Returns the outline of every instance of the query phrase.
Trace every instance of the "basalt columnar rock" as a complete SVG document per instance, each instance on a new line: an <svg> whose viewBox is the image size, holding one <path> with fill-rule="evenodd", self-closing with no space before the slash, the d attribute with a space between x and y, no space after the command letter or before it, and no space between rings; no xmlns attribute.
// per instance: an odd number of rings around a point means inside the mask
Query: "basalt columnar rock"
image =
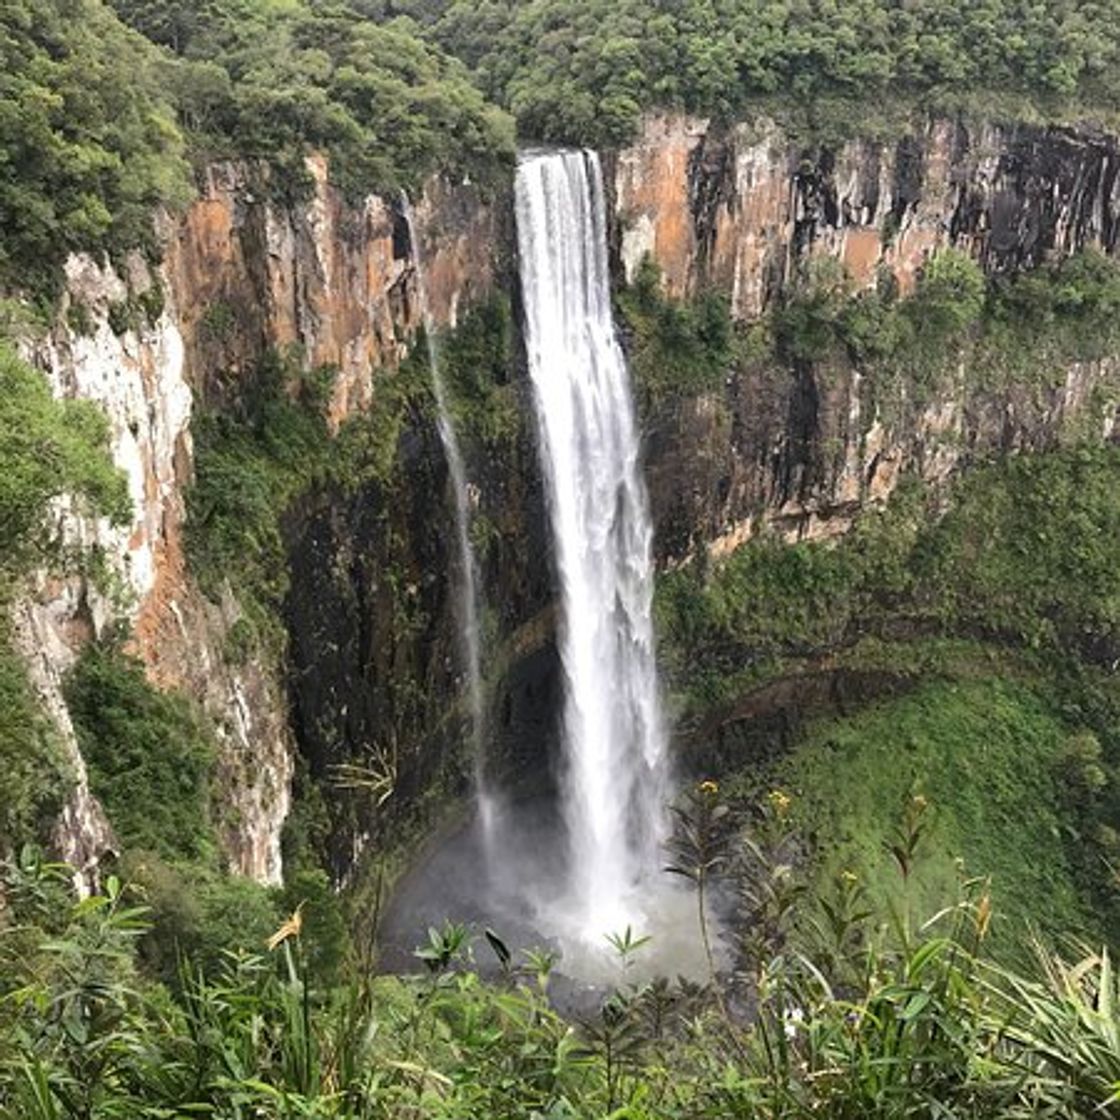
<svg viewBox="0 0 1120 1120"><path fill-rule="evenodd" d="M871 284L880 266L891 269L906 292L932 250L951 244L974 255L990 275L1038 266L1089 244L1113 252L1120 232L1120 141L1093 129L981 124L935 118L908 136L889 142L853 140L836 147L799 145L766 120L726 127L705 120L674 115L649 118L635 144L615 155L614 184L621 264L626 278L634 277L643 255L649 252L661 267L668 293L682 299L712 287L728 294L735 318L753 318L772 304L806 254L829 254L840 259L858 284Z"/></svg>
<svg viewBox="0 0 1120 1120"><path fill-rule="evenodd" d="M1120 233L1120 147L1115 137L1087 129L932 121L911 135L889 143L855 140L834 148L796 144L766 121L727 127L679 115L649 118L638 142L614 157L617 264L625 280L634 280L646 254L658 264L667 295L685 300L713 290L727 296L734 319L754 319L774 305L808 259L837 258L857 286L871 287L886 269L907 293L930 254L947 245L971 254L990 276L1045 265L1087 246L1113 253ZM1074 433L1111 437L1120 399L1120 371L1112 360L1053 368L1040 383L1008 383L976 392L965 368L931 393L914 394L890 415L876 407L859 367L833 356L821 363L754 363L729 381L722 392L680 402L649 418L648 457L661 560L680 560L701 546L723 555L765 524L794 539L842 534L864 502L885 500L904 471L940 481L965 461L998 451L1043 449Z"/></svg>
<svg viewBox="0 0 1120 1120"><path fill-rule="evenodd" d="M305 365L336 368L328 414L333 427L379 407L379 394L415 343L421 315L408 231L392 196L348 202L332 187L326 162L314 159L310 197L289 203L254 165L211 166L185 214L160 219L164 255L158 268L136 257L115 270L75 257L68 268L66 301L82 307L27 350L59 392L101 401L110 417L115 460L128 473L135 518L123 532L70 520L75 540L102 545L126 593L112 604L80 581L42 582L21 610L36 683L66 731L59 681L79 645L123 612L152 682L197 696L218 730L222 838L232 869L268 882L281 875L280 835L297 755L324 781L334 767L384 748L396 752L401 795L416 800L438 775L456 738L451 544L444 463L430 418L412 415L400 440L392 484L370 483L349 494L324 488L294 503L283 526L291 573L285 658L237 663L224 653L241 608L230 589L209 599L200 592L183 550L184 493L193 475L192 415L233 406L264 352L295 347ZM1088 244L1114 250L1120 213L1118 141L1088 130L930 122L903 140L804 147L763 121L729 127L680 116L651 117L633 146L605 156L617 277L632 280L647 253L659 264L666 294L684 300L714 289L726 295L736 319L752 319L771 307L806 257L832 254L864 286L888 268L906 292L935 248L951 244L974 255L991 275L1035 266ZM936 480L989 451L1049 447L1073 430L1109 437L1116 417L1118 368L1108 360L1062 368L1042 382L975 389L965 372L888 414L880 410L854 364L831 360L785 367L748 362L717 392L680 400L648 417L645 449L660 561L677 562L702 547L725 553L766 523L793 537L839 534L864 503L883 500L907 469ZM508 756L538 751L556 695L542 489L536 470L523 367L516 356L510 370L523 423L498 452L466 448L482 561L494 724ZM435 179L414 206L435 322L450 327L497 291L517 306L510 197ZM60 836L60 849L83 865L113 841L81 782ZM333 852L336 872L343 876L370 828L340 809Z"/></svg>

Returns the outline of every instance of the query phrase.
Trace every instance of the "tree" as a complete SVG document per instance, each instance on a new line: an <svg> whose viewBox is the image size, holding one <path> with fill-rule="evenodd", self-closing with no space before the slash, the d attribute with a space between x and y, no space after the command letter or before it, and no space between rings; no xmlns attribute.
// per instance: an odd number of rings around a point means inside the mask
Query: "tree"
<svg viewBox="0 0 1120 1120"><path fill-rule="evenodd" d="M0 285L49 296L58 291L60 265L70 251L115 252L152 244L151 209L158 204L179 204L189 195L187 169L171 107L159 89L153 48L124 28L98 0L11 0L0 9L0 230Z"/></svg>
<svg viewBox="0 0 1120 1120"><path fill-rule="evenodd" d="M57 525L50 515L50 502L66 493L75 497L82 513L107 516L117 524L126 522L132 512L123 476L113 466L108 455L108 426L104 416L91 402L54 400L44 376L19 359L8 345L0 340L0 591L5 577L10 578L57 555Z"/></svg>

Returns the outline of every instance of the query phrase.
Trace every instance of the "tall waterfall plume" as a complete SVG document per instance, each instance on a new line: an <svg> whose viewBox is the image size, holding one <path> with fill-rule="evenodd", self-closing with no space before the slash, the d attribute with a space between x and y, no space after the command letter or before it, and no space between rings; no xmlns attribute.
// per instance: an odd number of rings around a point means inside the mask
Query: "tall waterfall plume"
<svg viewBox="0 0 1120 1120"><path fill-rule="evenodd" d="M466 678L471 724L471 744L475 793L485 850L489 849L493 826L493 802L486 783L485 764L485 707L480 654L480 606L478 569L470 537L471 511L465 465L450 409L442 370L436 329L430 306L420 241L414 214L408 196L402 196L402 213L408 230L437 416L437 427L447 462L452 486L461 585L459 591L458 615L462 666Z"/></svg>
<svg viewBox="0 0 1120 1120"><path fill-rule="evenodd" d="M563 810L569 842L569 893L563 905L584 938L595 942L633 920L634 887L658 867L659 847L665 830L666 752L655 665L652 617L652 527L639 462L639 442L627 370L611 314L603 183L598 157L592 152L526 152L519 162L516 184L516 213L528 354L562 599L561 656L565 676Z"/></svg>

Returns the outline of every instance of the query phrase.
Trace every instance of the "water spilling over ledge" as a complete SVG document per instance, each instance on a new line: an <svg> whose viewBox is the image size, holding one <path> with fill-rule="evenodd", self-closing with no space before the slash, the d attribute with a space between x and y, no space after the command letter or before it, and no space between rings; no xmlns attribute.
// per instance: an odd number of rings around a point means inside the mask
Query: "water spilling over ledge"
<svg viewBox="0 0 1120 1120"><path fill-rule="evenodd" d="M560 614L558 640L564 687L558 781L555 797L509 798L478 827L465 826L436 847L400 888L391 912L387 940L394 948L398 968L427 926L450 919L494 926L514 947L550 946L560 955L560 970L575 986L607 987L617 981L618 963L607 936L626 932L651 939L638 964L641 973L704 976L693 896L663 872L671 783L654 654L652 530L628 372L612 319L603 182L598 157L589 151L524 152L516 180L516 213L527 352L558 583Z"/></svg>
<svg viewBox="0 0 1120 1120"><path fill-rule="evenodd" d="M652 527L638 461L639 446L628 375L611 314L604 197L598 157L586 151L527 154L519 165L516 188L518 238L528 354L561 595L560 649L564 675L562 811L569 844L564 903L565 925L578 936L594 941L632 919L627 899L658 864L659 844L665 833L666 756L654 659L652 619Z"/></svg>
<svg viewBox="0 0 1120 1120"><path fill-rule="evenodd" d="M448 399L442 369L435 323L431 312L420 240L413 209L407 195L402 195L402 214L408 230L436 410L437 426L447 463L452 489L459 563L458 623L461 661L465 673L471 721L470 738L477 812L484 843L484 855L489 854L493 814L492 804L485 777L485 709L480 650L480 623L481 605L476 557L471 542L471 512L465 463Z"/></svg>

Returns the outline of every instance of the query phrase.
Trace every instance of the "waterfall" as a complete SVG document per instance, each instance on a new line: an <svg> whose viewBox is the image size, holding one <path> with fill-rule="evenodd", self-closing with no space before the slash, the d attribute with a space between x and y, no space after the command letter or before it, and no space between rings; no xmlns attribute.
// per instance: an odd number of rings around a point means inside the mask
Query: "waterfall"
<svg viewBox="0 0 1120 1120"><path fill-rule="evenodd" d="M562 806L570 848L568 894L562 905L586 940L598 940L634 920L634 886L657 867L665 826L665 747L655 667L652 616L651 520L639 463L639 444L626 366L615 332L611 311L603 186L598 157L589 151L523 154L516 175L516 213L528 354L562 601L560 648L564 679Z"/></svg>
<svg viewBox="0 0 1120 1120"><path fill-rule="evenodd" d="M493 809L485 778L485 719L480 650L480 607L477 566L470 538L471 509L464 461L448 403L446 387L443 379L435 324L431 312L420 244L413 211L407 196L402 196L402 214L408 230L437 416L437 426L447 462L452 487L461 584L458 605L458 616L462 666L465 672L471 723L471 744L474 785L485 852L490 848Z"/></svg>

